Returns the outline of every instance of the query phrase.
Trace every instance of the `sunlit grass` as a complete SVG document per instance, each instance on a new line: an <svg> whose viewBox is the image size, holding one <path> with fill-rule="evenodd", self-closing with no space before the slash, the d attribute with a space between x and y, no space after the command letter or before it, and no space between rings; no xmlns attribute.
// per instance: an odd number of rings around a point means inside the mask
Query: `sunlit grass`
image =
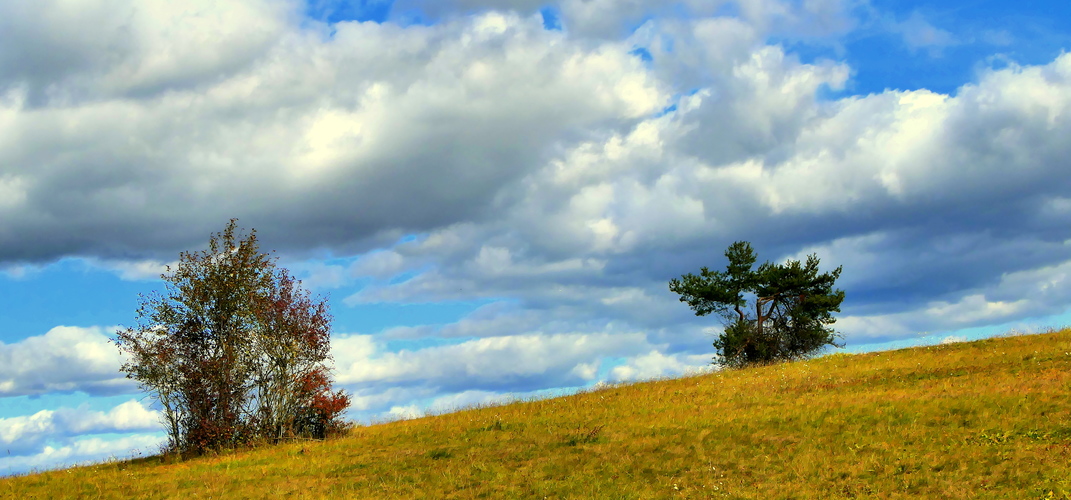
<svg viewBox="0 0 1071 500"><path fill-rule="evenodd" d="M566 397L473 409L418 419L357 428L348 437L325 442L304 442L173 463L156 457L48 472L0 480L0 494L20 498L141 498L164 497L207 498L280 497L315 498L935 498L1071 499L1071 329L1058 332L856 355L839 354L808 361L613 387Z"/></svg>

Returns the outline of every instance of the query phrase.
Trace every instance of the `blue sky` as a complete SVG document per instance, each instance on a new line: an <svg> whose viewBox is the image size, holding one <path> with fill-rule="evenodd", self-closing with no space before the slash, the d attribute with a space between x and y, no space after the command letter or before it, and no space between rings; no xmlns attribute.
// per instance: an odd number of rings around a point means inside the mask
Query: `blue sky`
<svg viewBox="0 0 1071 500"><path fill-rule="evenodd" d="M234 216L309 287L331 301L336 379L355 396L349 416L365 423L506 398L553 395L596 384L677 375L709 366L717 319L697 318L666 289L668 280L703 266L722 267L724 248L737 239L751 241L764 261L818 254L826 268L843 264L846 299L837 327L852 352L1041 329L1071 323L1071 143L1071 7L1065 2L904 2L852 0L655 1L651 0L417 0L345 2L262 0L43 3L0 5L0 451L0 475L155 451L162 437L153 404L117 371L122 358L108 340L117 326L133 324L138 295L162 288L158 275L181 251L199 249Z"/></svg>

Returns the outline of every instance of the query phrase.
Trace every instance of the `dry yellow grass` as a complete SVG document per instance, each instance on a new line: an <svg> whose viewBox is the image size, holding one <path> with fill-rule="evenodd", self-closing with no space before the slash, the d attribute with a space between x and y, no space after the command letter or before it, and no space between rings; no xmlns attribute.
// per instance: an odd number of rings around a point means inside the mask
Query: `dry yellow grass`
<svg viewBox="0 0 1071 500"><path fill-rule="evenodd" d="M567 397L473 409L419 419L358 428L346 438L325 442L293 444L166 464L158 457L49 472L0 480L0 495L21 498L262 498L727 498L731 499L886 498L946 498L1071 499L1071 329L1058 332L858 355L833 355L809 361L614 387Z"/></svg>

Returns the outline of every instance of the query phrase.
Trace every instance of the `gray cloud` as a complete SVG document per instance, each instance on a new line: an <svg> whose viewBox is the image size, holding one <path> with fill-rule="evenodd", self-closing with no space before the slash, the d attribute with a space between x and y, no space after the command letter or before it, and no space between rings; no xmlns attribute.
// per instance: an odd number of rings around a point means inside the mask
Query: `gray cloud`
<svg viewBox="0 0 1071 500"><path fill-rule="evenodd" d="M1060 139L1070 130L1071 82L1066 55L1043 67L1018 67L992 72L950 97L925 91L893 92L820 103L814 95L821 82L841 82L843 72L834 66L804 65L763 48L725 73L737 79L760 81L767 87L740 83L712 88L681 99L677 112L643 121L629 131L579 143L525 178L498 220L448 227L390 250L410 263L397 269L434 268L406 281L368 286L350 301L456 300L471 297L515 297L547 322L571 307L583 312L569 320L617 319L641 326L697 324L670 310L682 307L664 290L667 279L705 265L720 266L722 250L734 239L755 241L761 258L776 260L817 251L829 267L845 264L846 315L899 319L893 332L909 329L959 328L1061 310L1066 302L1060 294L1046 296L1031 310L1014 308L1000 314L957 314L945 321L924 312L944 304L974 304L972 297L1007 296L1006 276L1049 267L1069 261L1067 242L1068 145ZM764 141L740 144L735 152L718 144L735 141L731 132L700 140L708 133L729 129L717 123L729 123ZM763 107L763 91L791 101L786 105ZM733 109L724 102L758 103Z"/></svg>
<svg viewBox="0 0 1071 500"><path fill-rule="evenodd" d="M0 87L24 88L30 105L45 105L118 95L141 96L194 87L241 70L277 38L296 15L295 4L289 1L245 0L224 6L214 2L196 0L179 4L156 0L133 2L63 2L46 0L26 3L5 3L0 10ZM244 23L232 23L235 18L242 18Z"/></svg>
<svg viewBox="0 0 1071 500"><path fill-rule="evenodd" d="M319 32L289 28L234 73L219 72L209 84L135 98L99 91L92 98L50 101L47 107L34 107L26 90L11 90L0 104L8 132L0 143L1 220L8 230L0 234L0 261L41 261L71 254L109 258L172 258L173 252L195 245L232 215L261 230L267 243L278 249L303 251L312 245L361 250L409 231L424 231L465 220L483 218L493 208L496 193L538 166L557 143L597 125L628 124L664 105L663 87L623 45L611 43L590 47L544 30L537 19L491 13L431 27L400 28L392 25L340 23L329 39Z"/></svg>

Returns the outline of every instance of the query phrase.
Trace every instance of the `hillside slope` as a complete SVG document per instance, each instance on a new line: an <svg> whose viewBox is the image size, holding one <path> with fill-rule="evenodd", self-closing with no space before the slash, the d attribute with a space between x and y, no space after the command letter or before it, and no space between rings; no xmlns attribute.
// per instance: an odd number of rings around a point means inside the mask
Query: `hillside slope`
<svg viewBox="0 0 1071 500"><path fill-rule="evenodd" d="M609 388L568 397L510 404L356 429L349 437L324 443L308 442L173 463L153 457L0 480L0 495L22 498L207 498L289 497L394 498L999 498L1020 499L1071 498L1071 329L1059 332L857 355L833 355L809 361Z"/></svg>

